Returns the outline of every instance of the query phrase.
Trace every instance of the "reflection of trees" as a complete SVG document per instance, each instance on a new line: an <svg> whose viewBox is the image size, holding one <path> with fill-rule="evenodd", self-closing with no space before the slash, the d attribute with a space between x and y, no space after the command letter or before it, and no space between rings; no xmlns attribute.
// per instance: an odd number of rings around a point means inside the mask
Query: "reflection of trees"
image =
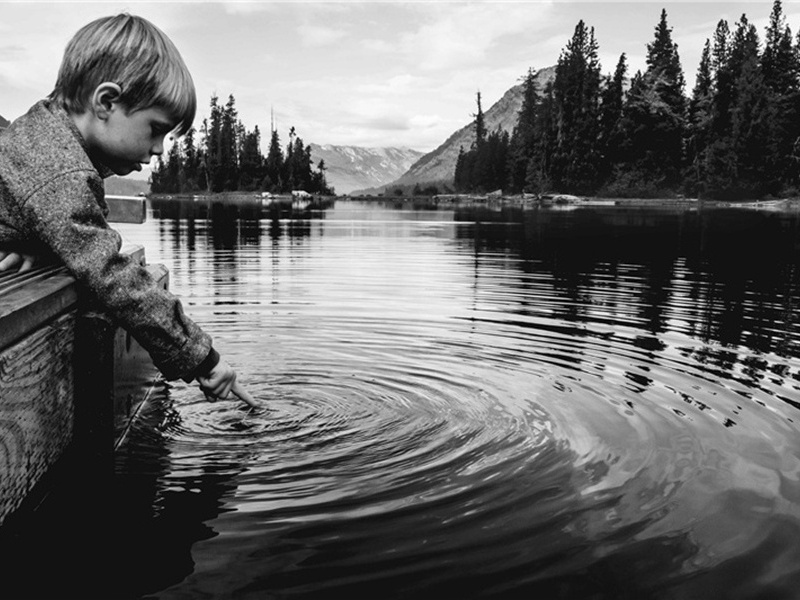
<svg viewBox="0 0 800 600"><path fill-rule="evenodd" d="M550 274L552 288L559 300L547 304L554 318L569 322L600 323L645 329L655 336L671 331L698 338L705 346L680 350L727 371L736 366L741 370L743 380L753 384L769 372L787 377L787 367L757 356L770 353L783 357L800 357L798 316L795 308L800 302L800 218L796 215L737 210L679 211L595 207L570 211L469 208L456 209L457 236L484 250L522 258L518 268L529 274ZM529 278L519 279L521 311L535 311L541 299L541 276L531 283ZM743 346L753 352L742 353L735 348Z"/></svg>
<svg viewBox="0 0 800 600"><path fill-rule="evenodd" d="M296 203L287 197L264 204L260 196L236 194L210 196L180 196L149 199L154 218L158 221L159 235L163 245L170 248L177 268L183 269L189 282L195 282L202 271L210 271L216 282L234 281L242 275L243 261L249 261L252 271L252 257L260 257L264 233L270 237L273 253L277 242L284 234L291 239L309 238L312 233L311 222L325 218L325 210L334 204L333 199L316 199L310 202ZM221 295L229 293L215 286L214 295ZM225 298L219 302L230 303L230 298ZM268 228L262 225L268 221Z"/></svg>

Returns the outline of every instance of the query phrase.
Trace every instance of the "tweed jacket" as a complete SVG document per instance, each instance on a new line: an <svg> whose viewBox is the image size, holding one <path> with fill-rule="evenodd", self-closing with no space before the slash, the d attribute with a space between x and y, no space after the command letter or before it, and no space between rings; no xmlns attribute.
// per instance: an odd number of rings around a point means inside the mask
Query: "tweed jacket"
<svg viewBox="0 0 800 600"><path fill-rule="evenodd" d="M167 379L191 379L208 371L220 359L212 347L212 339L184 314L181 303L174 295L158 286L147 270L119 252L122 242L121 236L106 223L108 208L104 198L104 178L112 173L102 165L94 164L88 155L82 136L66 111L44 99L36 104L0 135L0 248L47 257L64 264L90 298L119 324L133 335L150 354L155 364Z"/></svg>

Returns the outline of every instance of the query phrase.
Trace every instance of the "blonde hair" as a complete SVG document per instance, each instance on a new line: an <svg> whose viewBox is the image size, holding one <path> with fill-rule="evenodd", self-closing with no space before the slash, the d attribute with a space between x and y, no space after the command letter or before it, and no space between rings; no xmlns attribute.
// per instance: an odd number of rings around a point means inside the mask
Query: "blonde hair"
<svg viewBox="0 0 800 600"><path fill-rule="evenodd" d="M196 93L192 78L178 50L166 35L146 19L124 13L115 16L100 18L82 27L67 45L54 89L48 98L59 103L69 112L79 114L85 111L97 86L104 82L118 83L122 90L119 100L129 112L157 106L162 107L173 116L177 124L176 132L180 136L188 131L194 119L196 110Z"/></svg>

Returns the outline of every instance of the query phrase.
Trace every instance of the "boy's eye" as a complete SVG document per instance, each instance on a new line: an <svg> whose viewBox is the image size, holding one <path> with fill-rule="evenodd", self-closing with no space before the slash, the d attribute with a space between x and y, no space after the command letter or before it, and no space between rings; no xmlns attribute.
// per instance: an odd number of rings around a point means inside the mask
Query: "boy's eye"
<svg viewBox="0 0 800 600"><path fill-rule="evenodd" d="M160 124L151 124L151 131L153 136L156 137L164 136L170 132L173 128Z"/></svg>

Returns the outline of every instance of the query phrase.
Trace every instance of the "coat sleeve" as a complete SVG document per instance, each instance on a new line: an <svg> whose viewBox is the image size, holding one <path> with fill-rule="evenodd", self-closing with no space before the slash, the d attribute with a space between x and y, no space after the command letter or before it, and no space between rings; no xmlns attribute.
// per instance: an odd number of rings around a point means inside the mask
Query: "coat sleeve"
<svg viewBox="0 0 800 600"><path fill-rule="evenodd" d="M167 379L193 379L201 365L206 365L209 357L214 355L211 338L185 314L178 298L160 287L147 270L130 258L120 254L121 236L107 224L100 202L103 206L103 184L96 172L77 171L62 175L44 185L28 197L20 207L28 228L61 260L76 279L102 307L148 351L156 366Z"/></svg>

